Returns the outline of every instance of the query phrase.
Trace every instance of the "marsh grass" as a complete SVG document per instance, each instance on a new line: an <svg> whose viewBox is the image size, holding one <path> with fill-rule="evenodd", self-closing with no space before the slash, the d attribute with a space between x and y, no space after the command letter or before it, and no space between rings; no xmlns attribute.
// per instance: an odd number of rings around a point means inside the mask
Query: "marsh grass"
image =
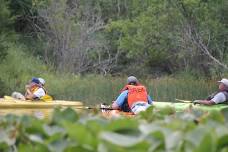
<svg viewBox="0 0 228 152"><path fill-rule="evenodd" d="M189 78L188 79L184 78L172 78L166 77L164 78L154 79L150 80L146 80L146 83L145 83L148 87L149 92L153 95L154 99L158 101L170 101L175 102L175 98L187 100L204 99L211 93L215 91L216 91L217 84L212 80L199 79Z"/></svg>
<svg viewBox="0 0 228 152"><path fill-rule="evenodd" d="M25 84L33 77L43 77L46 81L46 87L48 91L55 99L74 100L79 100L85 102L85 104L92 105L103 102L109 103L117 97L120 91L126 82L126 76L120 77L116 77L96 75L77 75L69 74L57 73L49 67L49 68L43 63L38 59L21 52L25 48L12 45L9 50L9 53L6 59L0 64L0 68L1 72L0 79L4 84L6 90L4 90L9 96L12 91L16 91L23 92ZM169 101L174 102L176 98L189 100L200 99L206 98L209 94L217 90L217 85L216 81L219 79L212 80L208 80L203 78L197 79L191 76L185 75L184 76L172 77L163 77L156 79L139 79L141 83L145 85L148 89L149 93L155 101Z"/></svg>

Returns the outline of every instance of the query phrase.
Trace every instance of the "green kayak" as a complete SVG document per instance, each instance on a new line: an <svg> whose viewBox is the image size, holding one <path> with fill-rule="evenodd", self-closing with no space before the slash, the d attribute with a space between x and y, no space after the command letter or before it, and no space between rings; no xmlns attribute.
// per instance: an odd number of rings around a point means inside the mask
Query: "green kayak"
<svg viewBox="0 0 228 152"><path fill-rule="evenodd" d="M153 104L156 108L160 109L159 108L171 107L176 108L174 109L178 112L183 111L190 109L197 109L205 111L216 111L214 110L219 111L228 110L228 104L218 104L209 106L207 105L198 104L194 105L193 103L186 103L174 102L176 103L168 102L153 102Z"/></svg>

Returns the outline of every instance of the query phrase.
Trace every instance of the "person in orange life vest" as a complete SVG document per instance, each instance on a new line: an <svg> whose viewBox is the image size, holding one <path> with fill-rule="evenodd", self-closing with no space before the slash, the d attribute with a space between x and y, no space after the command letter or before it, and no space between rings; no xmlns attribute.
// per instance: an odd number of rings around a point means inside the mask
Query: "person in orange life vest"
<svg viewBox="0 0 228 152"><path fill-rule="evenodd" d="M220 103L224 103L224 102L228 101L228 79L223 78L221 81L217 81L219 82L219 86L218 88L219 90L211 95L205 100L196 100L192 102L195 104L199 104L212 105Z"/></svg>
<svg viewBox="0 0 228 152"><path fill-rule="evenodd" d="M141 86L141 84L140 84L135 76L129 76L127 80L127 84L120 90L120 94L121 93L126 90L128 90L128 86L130 82L135 82L135 84L133 85L137 86Z"/></svg>
<svg viewBox="0 0 228 152"><path fill-rule="evenodd" d="M26 89L25 98L28 100L37 100L46 95L46 93L43 87L42 86L42 85L38 78L32 78L31 83L30 81L29 85L26 85ZM44 81L43 81L44 83L46 82Z"/></svg>
<svg viewBox="0 0 228 152"><path fill-rule="evenodd" d="M129 76L127 80L127 85L122 90L121 94L117 97L116 101L113 102L112 107L114 109L118 109L123 110L123 107L125 103L127 103L133 113L137 114L142 111L144 111L149 107L150 107L152 103L152 99L148 94L145 86L144 86L140 84L139 83L136 77L132 76Z"/></svg>

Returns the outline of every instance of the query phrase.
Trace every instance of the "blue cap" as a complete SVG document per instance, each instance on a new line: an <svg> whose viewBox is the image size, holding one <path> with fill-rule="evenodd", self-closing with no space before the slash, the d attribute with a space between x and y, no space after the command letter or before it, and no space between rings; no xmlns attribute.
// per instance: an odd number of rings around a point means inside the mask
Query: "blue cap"
<svg viewBox="0 0 228 152"><path fill-rule="evenodd" d="M40 83L38 78L33 77L31 81L32 82L38 84Z"/></svg>

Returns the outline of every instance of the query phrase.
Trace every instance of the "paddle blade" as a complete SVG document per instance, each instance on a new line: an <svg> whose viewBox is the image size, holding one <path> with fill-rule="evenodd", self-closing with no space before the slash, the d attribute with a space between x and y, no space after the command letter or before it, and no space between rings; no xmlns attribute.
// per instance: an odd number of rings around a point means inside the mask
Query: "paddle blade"
<svg viewBox="0 0 228 152"><path fill-rule="evenodd" d="M175 99L177 101L185 103L192 103L192 101L187 100Z"/></svg>
<svg viewBox="0 0 228 152"><path fill-rule="evenodd" d="M4 99L7 100L13 100L16 99L10 96L6 96L5 94Z"/></svg>

